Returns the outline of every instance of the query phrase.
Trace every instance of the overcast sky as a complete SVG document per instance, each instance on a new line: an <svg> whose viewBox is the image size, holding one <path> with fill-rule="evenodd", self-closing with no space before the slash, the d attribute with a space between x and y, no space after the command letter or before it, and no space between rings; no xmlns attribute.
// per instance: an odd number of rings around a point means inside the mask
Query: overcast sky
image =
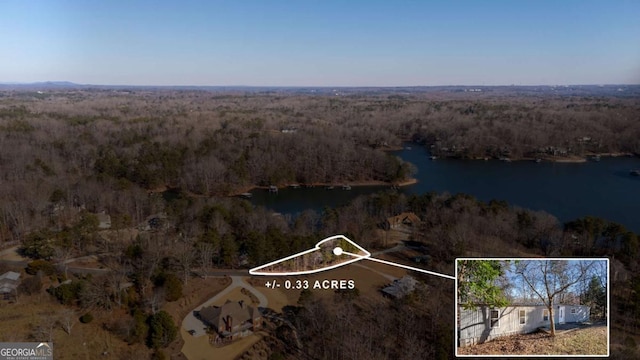
<svg viewBox="0 0 640 360"><path fill-rule="evenodd" d="M581 84L640 84L640 1L592 0L424 1L376 0L312 1L299 0L229 1L69 1L1 0L0 8L0 82L69 81L86 84L169 85L338 86L494 85Z"/></svg>

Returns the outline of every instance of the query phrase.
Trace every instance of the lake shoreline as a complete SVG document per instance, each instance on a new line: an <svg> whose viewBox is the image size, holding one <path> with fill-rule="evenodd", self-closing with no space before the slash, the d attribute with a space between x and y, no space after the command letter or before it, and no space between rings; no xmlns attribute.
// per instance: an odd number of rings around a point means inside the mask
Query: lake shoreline
<svg viewBox="0 0 640 360"><path fill-rule="evenodd" d="M501 158L478 157L472 158L461 158L454 156L443 156L442 159L463 160L472 160L476 161L479 160L486 161L495 160L507 162L522 162L526 161L537 162L538 160L542 162L565 163L585 163L589 161L599 161L594 159L597 157L601 158L610 157L614 158L617 157L638 157L638 155L631 153L600 153L598 154L589 154L585 156L566 156L562 157L556 156L545 156L537 158L528 157L516 158L507 158L509 157Z"/></svg>
<svg viewBox="0 0 640 360"><path fill-rule="evenodd" d="M640 183L640 177L631 175L629 169L640 169L640 158L626 154L608 154L597 161L588 152L581 157L558 157L552 160L583 161L577 165L557 163L547 160L536 163L535 158L515 160L511 164L496 160L490 161L476 161L472 159L442 160L429 160L429 149L417 144L407 144L403 150L394 154L406 162L414 164L417 171L412 177L419 179L416 185L398 188L398 193L407 196L432 193L469 194L486 203L494 199L504 200L512 205L537 211L544 211L556 217L562 223L590 215L620 223L631 231L640 232L640 222L637 217L640 195L637 190ZM277 195L268 193L268 187L252 192L251 203L284 214L298 214L308 208L320 213L324 208L342 206L360 196L372 194L389 188L390 183L366 182L370 185L385 185L380 187L353 187L351 191L341 191L340 182L332 184L319 184L314 188L282 191ZM328 185L336 186L334 191L323 190Z"/></svg>
<svg viewBox="0 0 640 360"><path fill-rule="evenodd" d="M293 188L297 187L301 188L332 187L337 190L349 191L341 189L344 186L357 187L376 186L405 187L419 183L417 178L410 178L399 182L387 182L379 180L367 180L351 182L347 182L336 184L337 183L316 182L308 184L290 184L277 186L278 189ZM248 185L232 192L226 196L233 197L241 196L250 192L259 189L265 190L269 190L270 186Z"/></svg>

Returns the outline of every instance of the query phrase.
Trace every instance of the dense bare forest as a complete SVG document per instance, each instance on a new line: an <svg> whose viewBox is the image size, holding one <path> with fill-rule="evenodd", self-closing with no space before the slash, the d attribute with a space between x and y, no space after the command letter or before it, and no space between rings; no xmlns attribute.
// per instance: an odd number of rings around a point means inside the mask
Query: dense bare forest
<svg viewBox="0 0 640 360"><path fill-rule="evenodd" d="M640 124L637 120L640 105L635 98L524 96L516 97L469 94L444 94L319 96L286 94L224 94L202 91L60 90L45 92L3 92L0 102L2 189L2 236L11 238L43 225L40 213L55 202L66 202L67 207L82 205L93 211L107 210L112 214L127 214L137 223L154 211L145 191L178 188L190 194L225 195L256 185L284 185L290 183L343 183L368 181L399 182L411 176L412 166L382 151L399 146L404 139L428 142L435 154L475 158L509 156L513 158L582 156L593 153L640 153Z"/></svg>
<svg viewBox="0 0 640 360"><path fill-rule="evenodd" d="M413 166L387 153L409 140L424 142L439 156L474 158L494 157L559 159L597 154L640 154L640 102L637 98L611 97L504 96L470 93L306 95L283 93L222 93L202 91L93 90L7 91L0 94L0 247L20 244L22 253L34 260L26 269L36 278L45 274L61 282L68 277L78 281L51 289L50 294L65 305L109 311L125 308L129 319L104 325L128 343L145 343L156 350L169 345L176 330L161 310L163 303L178 300L194 269L246 268L311 247L320 238L338 233L348 234L365 247L383 248L386 240L376 231L385 218L410 210L424 221L412 238L429 250L431 269L451 274L457 256L517 256L524 254L555 256L606 256L612 258L612 331L617 358L636 358L634 338L640 332L640 279L637 275L639 248L637 235L616 224L589 217L562 224L549 214L514 208L499 200L484 204L467 195L428 194L408 198L392 191L356 200L346 207L318 212L310 210L295 216L276 216L241 199L226 197L256 186L382 182L394 184L411 178ZM453 291L440 291L443 279L419 278L426 287L408 300L390 305L383 311L352 293L337 293L332 301L307 297L288 313L309 358L452 358L453 345ZM95 277L67 274L64 260L94 254L111 272ZM296 357L286 326L279 328L282 356ZM101 231L101 212L111 215L110 231ZM25 293L40 290L37 280L30 281ZM394 339L384 337L383 331L396 334ZM130 281L134 286L123 291L122 285ZM399 353L397 343L411 352Z"/></svg>

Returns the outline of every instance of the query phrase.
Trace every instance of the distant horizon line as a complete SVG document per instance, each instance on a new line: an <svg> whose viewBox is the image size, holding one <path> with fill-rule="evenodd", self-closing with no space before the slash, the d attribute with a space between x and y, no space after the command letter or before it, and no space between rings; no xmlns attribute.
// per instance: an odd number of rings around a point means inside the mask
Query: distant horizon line
<svg viewBox="0 0 640 360"><path fill-rule="evenodd" d="M25 82L8 82L0 81L0 86L48 86L70 87L74 86L87 87L136 87L159 88L177 88L181 87L198 88L278 88L324 88L322 89L337 88L349 89L356 88L417 88L440 87L535 87L539 86L556 87L561 87L598 86L602 87L609 86L640 86L640 83L585 83L563 84L459 84L418 85L196 85L192 84L172 85L128 84L101 84L79 83L68 81L47 81Z"/></svg>

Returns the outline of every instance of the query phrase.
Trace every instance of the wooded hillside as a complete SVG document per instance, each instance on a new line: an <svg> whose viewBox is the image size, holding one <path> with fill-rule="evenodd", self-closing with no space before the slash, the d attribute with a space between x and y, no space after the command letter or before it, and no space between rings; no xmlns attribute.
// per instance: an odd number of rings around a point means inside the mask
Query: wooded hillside
<svg viewBox="0 0 640 360"><path fill-rule="evenodd" d="M429 269L453 275L454 259L461 256L609 256L613 265L611 315L620 357L633 358L636 337L640 334L640 280L637 275L639 248L637 235L615 223L588 217L561 225L553 215L511 207L503 201L481 202L468 195L426 194L409 198L392 191L357 199L345 207L277 216L244 200L225 197L256 186L323 183L335 184L377 181L392 184L411 178L413 167L388 153L409 140L424 142L439 156L462 157L563 158L602 153L640 153L640 100L634 98L539 95L514 96L471 93L358 94L228 93L202 91L86 89L81 90L9 91L0 92L0 247L20 245L20 252L32 260L26 268L33 278L48 275L57 286L49 291L60 303L84 309L126 310L126 320L104 326L128 342L162 348L167 341L158 341L159 331L176 331L159 308L182 297L182 284L187 284L195 270L249 268L308 248L322 238L340 233L358 241L365 248L386 248L379 224L401 212L413 212L421 221L410 237L430 255ZM359 294L337 293L333 309L326 300L311 299L294 310L293 319L312 358L350 358L374 354L402 358L395 345L414 346L406 358L426 357L450 358L453 344L453 285L449 291L420 292L404 302L350 304ZM96 277L67 274L66 260L93 254L106 272ZM418 277L430 289L440 289L447 280ZM393 342L381 342L380 329L395 335ZM36 294L42 283L31 279ZM335 314L350 319L336 323ZM73 279L71 284L61 284L67 277Z"/></svg>

